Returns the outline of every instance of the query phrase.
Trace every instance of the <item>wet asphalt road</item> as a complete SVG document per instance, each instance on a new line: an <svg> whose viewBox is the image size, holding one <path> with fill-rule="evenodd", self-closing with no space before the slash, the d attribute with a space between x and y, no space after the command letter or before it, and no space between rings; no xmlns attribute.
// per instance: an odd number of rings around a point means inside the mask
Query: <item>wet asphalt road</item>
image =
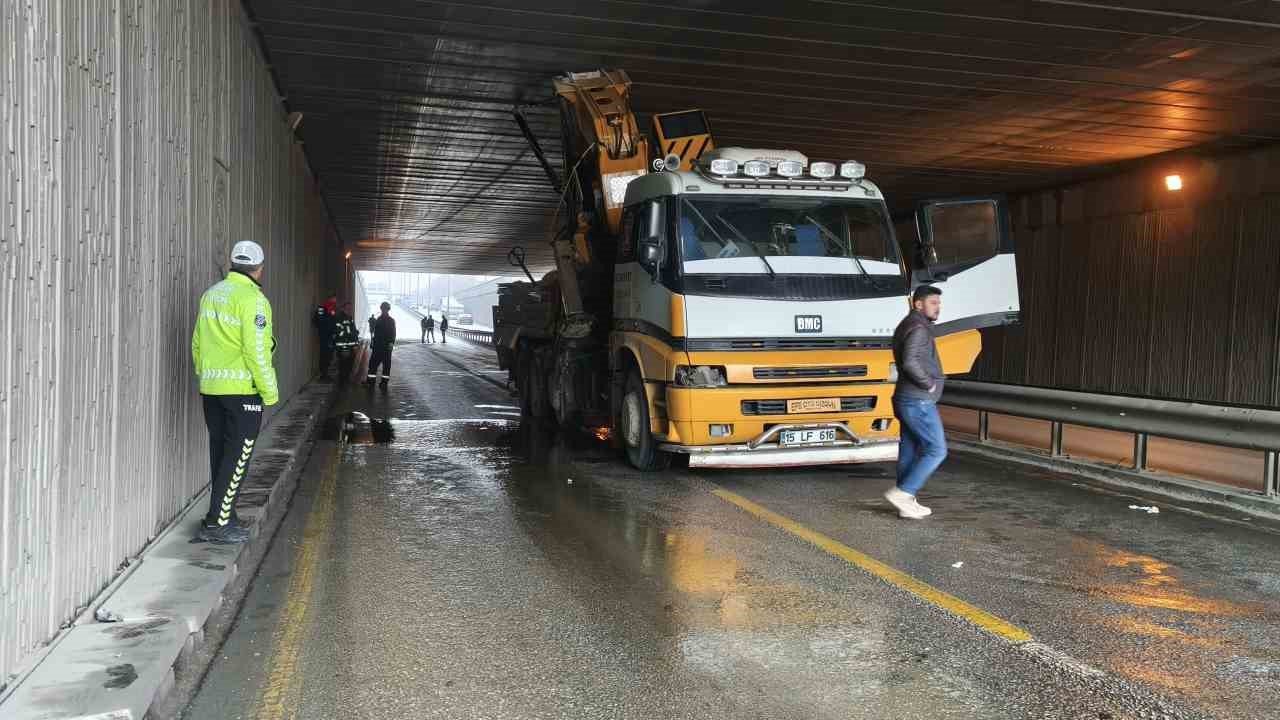
<svg viewBox="0 0 1280 720"><path fill-rule="evenodd" d="M391 421L394 438L376 443L364 423L346 449L322 442L232 632L186 717L191 718L1001 718L1274 718L1280 716L1280 538L1270 530L1164 509L1156 516L1127 509L1133 501L977 459L952 456L922 496L936 516L915 524L896 519L878 499L890 476L880 467L643 476L626 468L604 447L581 438L567 447L522 427L487 350L459 342L444 346L401 345L395 352L396 378L388 393L348 390L339 406ZM737 494L1027 630L1037 643L1020 645L998 637L740 509L711 492L718 487Z"/></svg>

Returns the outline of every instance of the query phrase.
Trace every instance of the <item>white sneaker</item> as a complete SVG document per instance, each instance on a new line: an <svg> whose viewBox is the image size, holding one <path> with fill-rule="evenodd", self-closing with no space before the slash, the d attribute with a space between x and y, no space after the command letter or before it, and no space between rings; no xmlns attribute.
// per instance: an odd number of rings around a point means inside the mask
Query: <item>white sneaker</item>
<svg viewBox="0 0 1280 720"><path fill-rule="evenodd" d="M884 493L885 499L897 509L900 517L906 519L922 519L932 512L918 504L913 496L895 487L891 488Z"/></svg>

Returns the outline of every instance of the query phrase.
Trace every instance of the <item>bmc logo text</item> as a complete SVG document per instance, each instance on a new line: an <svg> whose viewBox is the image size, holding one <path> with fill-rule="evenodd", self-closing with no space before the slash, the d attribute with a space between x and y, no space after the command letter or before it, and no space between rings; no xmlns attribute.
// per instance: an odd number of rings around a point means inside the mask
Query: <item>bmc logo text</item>
<svg viewBox="0 0 1280 720"><path fill-rule="evenodd" d="M822 332L822 317L815 315L797 315L795 318L795 332L800 333L818 333Z"/></svg>

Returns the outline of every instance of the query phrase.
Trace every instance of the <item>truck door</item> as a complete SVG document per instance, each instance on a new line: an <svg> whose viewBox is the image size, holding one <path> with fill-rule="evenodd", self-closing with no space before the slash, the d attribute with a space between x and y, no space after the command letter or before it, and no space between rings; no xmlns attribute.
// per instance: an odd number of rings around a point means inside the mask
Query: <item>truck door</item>
<svg viewBox="0 0 1280 720"><path fill-rule="evenodd" d="M939 336L966 330L1010 324L1019 321L1019 298L1013 240L1005 201L999 197L980 197L925 201L916 212L917 241L912 268L912 285L931 284L942 290L942 313L935 328Z"/></svg>

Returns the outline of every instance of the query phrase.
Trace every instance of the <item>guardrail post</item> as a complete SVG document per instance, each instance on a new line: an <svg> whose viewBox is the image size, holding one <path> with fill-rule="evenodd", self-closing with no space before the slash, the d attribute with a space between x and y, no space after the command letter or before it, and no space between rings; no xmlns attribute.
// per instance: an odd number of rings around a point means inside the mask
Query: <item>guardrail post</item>
<svg viewBox="0 0 1280 720"><path fill-rule="evenodd" d="M1061 457L1063 454L1063 422L1051 422L1051 433L1050 452L1052 457Z"/></svg>
<svg viewBox="0 0 1280 720"><path fill-rule="evenodd" d="M1138 471L1142 471L1146 469L1147 465L1148 445L1148 435L1145 433L1135 433L1134 438L1134 447L1133 468Z"/></svg>
<svg viewBox="0 0 1280 720"><path fill-rule="evenodd" d="M990 440L989 427L989 413L986 411L979 411L978 416L978 440L985 443Z"/></svg>
<svg viewBox="0 0 1280 720"><path fill-rule="evenodd" d="M1270 497L1275 497L1280 494L1280 451L1272 450L1267 450L1264 455L1264 493Z"/></svg>

